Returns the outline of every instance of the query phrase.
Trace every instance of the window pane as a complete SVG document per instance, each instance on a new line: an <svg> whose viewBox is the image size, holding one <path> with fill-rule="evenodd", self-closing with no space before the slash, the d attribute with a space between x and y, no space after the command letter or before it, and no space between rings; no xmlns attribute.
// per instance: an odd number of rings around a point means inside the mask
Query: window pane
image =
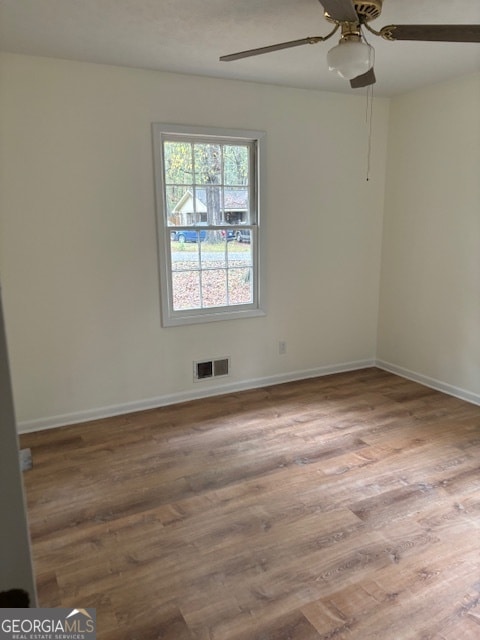
<svg viewBox="0 0 480 640"><path fill-rule="evenodd" d="M169 225L173 225L190 224L189 217L186 213L193 208L192 203L192 198L191 194L193 189L189 189L184 186L165 186L165 192L167 223Z"/></svg>
<svg viewBox="0 0 480 640"><path fill-rule="evenodd" d="M242 227L235 229L235 238L238 244L250 244L251 242L251 236L252 232L251 229L247 228L240 228Z"/></svg>
<svg viewBox="0 0 480 640"><path fill-rule="evenodd" d="M200 308L200 275L199 271L184 271L182 272L172 272L173 310L196 309Z"/></svg>
<svg viewBox="0 0 480 640"><path fill-rule="evenodd" d="M204 203L205 197L204 193L203 199L199 197L200 193L191 186L183 186L169 186L165 187L167 205L168 223L176 225L188 225L197 224L206 219L206 207Z"/></svg>
<svg viewBox="0 0 480 640"><path fill-rule="evenodd" d="M164 172L166 184L190 184L193 180L192 153L192 145L188 142L180 142L164 141L164 159L165 167Z"/></svg>
<svg viewBox="0 0 480 640"><path fill-rule="evenodd" d="M253 302L253 273L252 268L232 268L228 270L228 285L229 303L230 305L249 304Z"/></svg>
<svg viewBox="0 0 480 640"><path fill-rule="evenodd" d="M251 244L243 242L241 244L237 241L228 244L228 263L229 267L253 267L253 256ZM249 232L250 234L250 230L245 230ZM246 233L243 230L242 233Z"/></svg>
<svg viewBox="0 0 480 640"><path fill-rule="evenodd" d="M253 302L253 254L252 245L248 242L240 242L236 241L228 244L228 285L229 305L250 304ZM250 229L240 230L244 236L247 232L250 239ZM239 230L236 230L236 237L238 237Z"/></svg>
<svg viewBox="0 0 480 640"><path fill-rule="evenodd" d="M226 270L222 269L215 270L202 271L202 297L203 307L225 306L227 303L227 285Z"/></svg>
<svg viewBox="0 0 480 640"><path fill-rule="evenodd" d="M210 269L226 268L227 264L226 257L227 253L226 242L222 231L209 231L207 234L207 239L202 245L201 256L200 260L201 268L205 270ZM214 239L212 242L212 235Z"/></svg>
<svg viewBox="0 0 480 640"><path fill-rule="evenodd" d="M194 147L195 179L196 184L208 185L221 184L222 170L222 162L221 145L217 144L204 144L196 143Z"/></svg>
<svg viewBox="0 0 480 640"><path fill-rule="evenodd" d="M197 199L202 203L206 213L206 220L209 225L219 225L223 224L223 203L222 190L221 186L208 186L204 188L196 188Z"/></svg>
<svg viewBox="0 0 480 640"><path fill-rule="evenodd" d="M225 145L223 150L224 166L224 176L223 181L225 185L233 186L248 185L249 161L249 150L247 146L241 145Z"/></svg>
<svg viewBox="0 0 480 640"><path fill-rule="evenodd" d="M224 190L224 202L225 222L229 224L235 224L250 223L249 214L249 192L248 188L237 188L235 189L226 187Z"/></svg>
<svg viewBox="0 0 480 640"><path fill-rule="evenodd" d="M184 234L190 233L190 230L173 231L172 229L171 234L172 235L170 244L171 248L171 255L172 271L181 271L199 269L199 246L198 242L182 242L176 239L183 233Z"/></svg>

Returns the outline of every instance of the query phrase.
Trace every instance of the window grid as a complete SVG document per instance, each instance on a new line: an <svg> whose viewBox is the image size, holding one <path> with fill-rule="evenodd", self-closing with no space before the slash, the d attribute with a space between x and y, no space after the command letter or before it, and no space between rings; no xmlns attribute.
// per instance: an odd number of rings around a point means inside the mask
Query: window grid
<svg viewBox="0 0 480 640"><path fill-rule="evenodd" d="M161 256L162 314L165 326L207 321L213 312L215 320L220 319L219 312L228 317L246 317L245 312L253 311L252 315L264 315L259 307L258 286L257 228L258 224L257 199L257 138L197 137L161 133L157 139L156 160L161 159L161 175L157 175L157 202L164 201L160 211L162 223L159 233L164 237L165 257ZM167 164L167 155L173 153L171 144L177 141L188 147L188 157L181 169L183 180L176 181ZM175 297L182 282L188 281L188 273L198 276L198 289L195 294L198 301L191 306L183 300L176 304ZM188 248L173 244L182 231L184 242L188 231L195 233L194 250L189 246L190 260L183 260L179 250ZM180 192L189 194L191 215L178 209L174 201ZM211 176L209 166L199 167L202 154L209 157L217 152ZM217 240L218 261L215 260L215 252L207 249L213 238ZM237 231L249 232L243 246L238 240ZM247 168L240 180L232 180L233 176L240 177L242 160ZM230 166L226 165L226 147L231 147ZM209 235L215 232L222 232L223 249L218 246L219 234ZM236 209L243 196L245 209ZM212 285L212 278L216 272L219 277ZM182 273L187 276L186 281L178 278ZM190 172L191 180L185 180L186 174ZM234 245L238 255L234 255ZM162 193L158 192L159 183Z"/></svg>

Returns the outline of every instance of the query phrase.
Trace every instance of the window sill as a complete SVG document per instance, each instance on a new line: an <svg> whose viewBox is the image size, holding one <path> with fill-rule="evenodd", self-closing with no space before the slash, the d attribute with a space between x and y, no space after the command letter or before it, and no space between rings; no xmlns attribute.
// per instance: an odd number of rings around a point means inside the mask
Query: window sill
<svg viewBox="0 0 480 640"><path fill-rule="evenodd" d="M194 311L188 314L171 316L167 318L163 318L162 326L165 328L198 324L205 324L211 322L245 319L250 318L266 316L266 312L261 309L250 309L226 311L222 309L216 312L209 308L207 313L198 313Z"/></svg>

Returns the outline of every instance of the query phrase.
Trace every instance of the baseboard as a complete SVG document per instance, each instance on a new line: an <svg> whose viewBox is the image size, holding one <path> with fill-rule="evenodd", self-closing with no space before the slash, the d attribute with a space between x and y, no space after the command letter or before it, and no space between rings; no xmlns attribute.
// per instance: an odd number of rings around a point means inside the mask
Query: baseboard
<svg viewBox="0 0 480 640"><path fill-rule="evenodd" d="M375 360L375 366L389 372L419 383L436 390L469 402L473 404L480 405L480 395L427 376L410 370L381 360Z"/></svg>
<svg viewBox="0 0 480 640"><path fill-rule="evenodd" d="M375 359L369 359L332 365L328 365L313 369L292 372L237 382L219 384L202 389L197 386L192 390L130 402L93 409L37 419L17 422L18 434L26 433L64 426L140 411L157 408L182 402L240 391L316 377L368 368L375 366Z"/></svg>

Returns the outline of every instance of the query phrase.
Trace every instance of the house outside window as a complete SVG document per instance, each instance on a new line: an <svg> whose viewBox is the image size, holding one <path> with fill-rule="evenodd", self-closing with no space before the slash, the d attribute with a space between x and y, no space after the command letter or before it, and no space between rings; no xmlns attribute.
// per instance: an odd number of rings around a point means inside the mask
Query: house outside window
<svg viewBox="0 0 480 640"><path fill-rule="evenodd" d="M264 315L261 304L263 272L261 267L260 184L260 162L264 135L259 132L154 124L153 129L162 319L163 326L173 326Z"/></svg>

